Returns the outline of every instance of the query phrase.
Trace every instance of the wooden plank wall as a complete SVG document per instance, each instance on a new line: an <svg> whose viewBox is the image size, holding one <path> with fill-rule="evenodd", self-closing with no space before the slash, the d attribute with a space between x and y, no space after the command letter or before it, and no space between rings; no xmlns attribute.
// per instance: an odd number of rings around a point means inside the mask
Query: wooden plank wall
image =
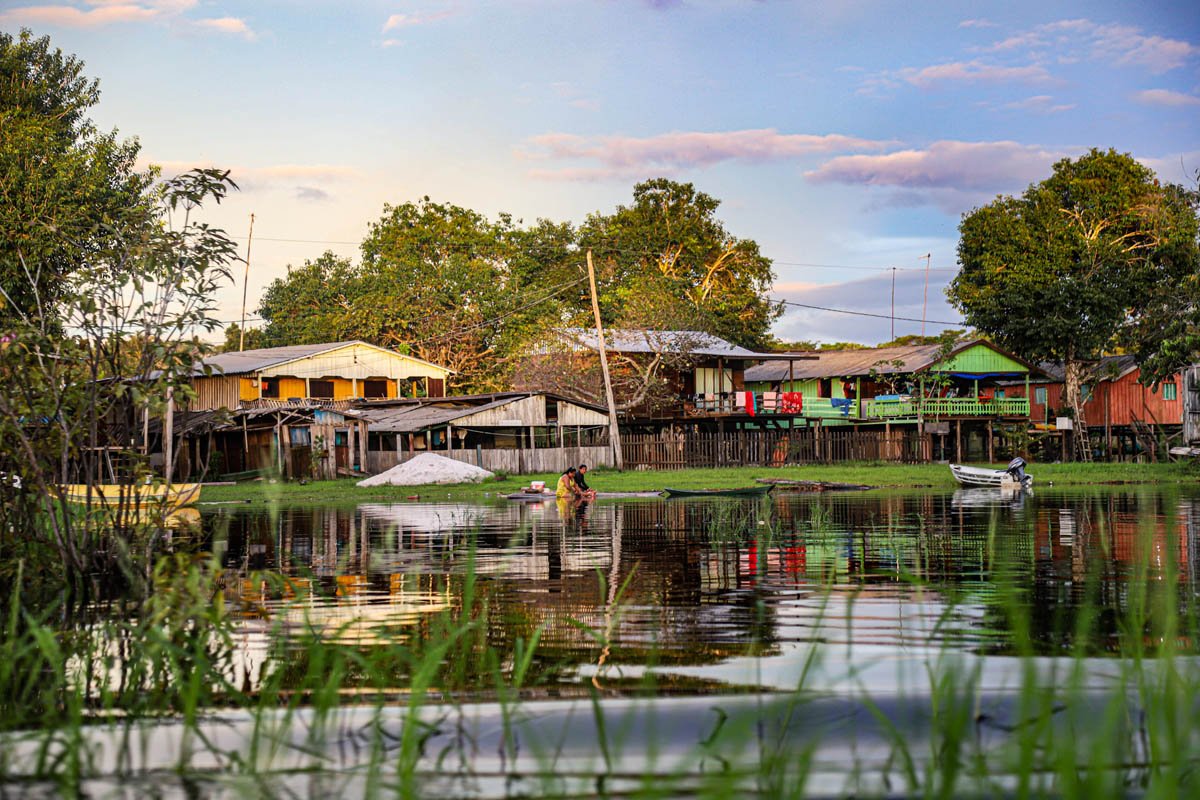
<svg viewBox="0 0 1200 800"><path fill-rule="evenodd" d="M780 466L790 464L826 463L845 461L874 460L916 463L930 460L932 455L931 435L909 431L857 431L850 429L831 429L810 428L793 431L737 431L724 434L703 434L669 437L650 435L629 435L622 438L626 468L675 469L723 466Z"/></svg>
<svg viewBox="0 0 1200 800"><path fill-rule="evenodd" d="M560 473L570 466L586 464L590 467L611 467L614 463L611 449L607 446L574 447L533 449L496 449L441 451L433 451L438 455L445 456L495 472L502 472L513 475L548 473ZM398 453L391 451L369 451L367 461L368 472L377 474L426 451Z"/></svg>

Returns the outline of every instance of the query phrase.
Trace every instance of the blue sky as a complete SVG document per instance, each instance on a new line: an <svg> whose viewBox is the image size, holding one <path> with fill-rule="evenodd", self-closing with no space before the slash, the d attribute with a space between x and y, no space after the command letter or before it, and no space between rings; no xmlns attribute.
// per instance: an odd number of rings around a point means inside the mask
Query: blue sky
<svg viewBox="0 0 1200 800"><path fill-rule="evenodd" d="M140 139L144 158L173 173L199 164L230 167L243 188L210 217L244 241L252 211L256 217L249 293L252 307L268 281L328 248L349 257L382 207L428 196L486 213L574 221L629 201L634 182L659 175L690 181L723 202L719 213L734 235L755 239L776 263L776 297L811 305L889 316L895 271L895 316L927 319L930 334L960 317L944 301L943 288L954 272L958 221L964 211L1042 178L1056 159L1099 147L1131 152L1169 181L1184 182L1200 168L1200 18L1194 2L782 2L742 0L547 0L398 2L310 0L0 0L0 26L10 32L26 26L83 59L103 90L96 121ZM892 320L791 307L774 329L783 338L876 343L891 336ZM241 286L220 294L222 318L239 317ZM921 322L895 322L895 334L920 333ZM927 306L924 310L926 254L931 254Z"/></svg>

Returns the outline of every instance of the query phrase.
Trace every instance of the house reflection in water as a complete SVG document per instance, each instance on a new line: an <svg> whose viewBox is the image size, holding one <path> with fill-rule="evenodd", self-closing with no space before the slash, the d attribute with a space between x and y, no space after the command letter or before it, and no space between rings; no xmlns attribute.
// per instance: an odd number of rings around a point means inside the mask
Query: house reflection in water
<svg viewBox="0 0 1200 800"><path fill-rule="evenodd" d="M559 664L558 680L572 680L570 671L598 661L605 640L607 665L714 664L738 655L771 655L811 641L869 643L891 648L921 643L1009 653L1014 604L1027 613L1035 648L1047 653L1069 648L1075 624L1087 613L1101 642L1115 643L1123 613L1136 606L1143 586L1159 602L1177 585L1179 606L1196 587L1195 550L1200 539L1200 498L1106 490L1087 493L971 500L945 493L779 495L764 501L633 501L559 510L553 502L492 505L433 503L366 504L350 509L223 510L207 516L205 524L232 585L264 570L290 580L285 591L302 600L312 624L341 631L346 640L369 645L383 629L391 639L428 631L433 614L460 607L468 571L477 575L476 594L487 605L486 644L505 654L542 627L539 649L543 664ZM276 617L283 612L261 582L243 585L248 616Z"/></svg>

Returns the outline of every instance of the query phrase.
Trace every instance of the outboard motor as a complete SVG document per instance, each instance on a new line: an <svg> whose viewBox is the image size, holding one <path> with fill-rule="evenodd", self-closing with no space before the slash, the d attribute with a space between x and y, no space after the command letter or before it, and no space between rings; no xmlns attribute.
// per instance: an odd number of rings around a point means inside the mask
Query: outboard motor
<svg viewBox="0 0 1200 800"><path fill-rule="evenodd" d="M1022 457L1015 457L1008 465L1005 471L1015 481L1023 486L1032 481L1032 476L1027 475L1024 470L1027 463Z"/></svg>

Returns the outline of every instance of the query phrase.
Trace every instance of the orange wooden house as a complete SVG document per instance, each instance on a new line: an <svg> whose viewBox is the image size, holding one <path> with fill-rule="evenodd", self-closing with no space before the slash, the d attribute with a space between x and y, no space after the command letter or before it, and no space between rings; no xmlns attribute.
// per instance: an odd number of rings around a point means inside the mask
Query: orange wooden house
<svg viewBox="0 0 1200 800"><path fill-rule="evenodd" d="M1103 357L1093 372L1093 378L1083 384L1084 422L1093 436L1100 436L1105 454L1113 454L1118 446L1126 455L1150 448L1156 432L1172 437L1182 429L1184 417L1182 377L1177 373L1156 387L1139 384L1140 369L1131 355ZM1064 374L1061 364L1043 363L1038 367L1050 380L1030 381L1030 422L1047 427L1054 426L1066 409ZM1017 396L1024 393L1023 386L1008 386L1006 396Z"/></svg>

